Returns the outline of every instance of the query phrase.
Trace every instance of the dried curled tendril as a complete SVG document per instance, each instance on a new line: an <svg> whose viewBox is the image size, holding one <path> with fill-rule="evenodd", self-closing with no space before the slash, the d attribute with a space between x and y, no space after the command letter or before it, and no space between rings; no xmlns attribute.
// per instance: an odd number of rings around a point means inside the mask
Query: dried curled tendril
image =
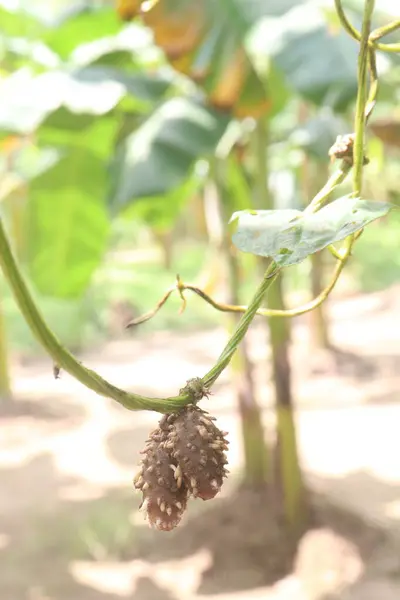
<svg viewBox="0 0 400 600"><path fill-rule="evenodd" d="M165 415L161 419L158 426L150 435L142 452L143 456L139 471L134 479L135 488L142 491L143 497L141 508L146 511L150 525L161 531L170 531L179 524L187 505L188 498L192 497L207 500L214 498L221 489L224 477L228 475L226 452L229 443L226 439L226 433L218 429L214 422L215 418L210 416L207 412L194 405L189 405L178 413Z"/></svg>

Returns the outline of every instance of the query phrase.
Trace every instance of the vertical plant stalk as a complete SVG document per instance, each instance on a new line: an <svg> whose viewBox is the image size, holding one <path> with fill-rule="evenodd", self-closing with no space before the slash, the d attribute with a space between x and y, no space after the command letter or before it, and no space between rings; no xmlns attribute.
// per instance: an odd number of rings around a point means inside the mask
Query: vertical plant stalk
<svg viewBox="0 0 400 600"><path fill-rule="evenodd" d="M11 379L9 371L8 343L5 326L5 320L2 306L0 303L0 403L5 402L10 400L12 395L11 384Z"/></svg>
<svg viewBox="0 0 400 600"><path fill-rule="evenodd" d="M202 205L205 235L207 242L207 255L205 258L206 267L202 275L204 282L204 289L212 291L217 288L222 276L221 252L223 241L224 229L220 212L219 200L215 182L211 179L204 187L202 195ZM211 173L213 173L213 164L211 167Z"/></svg>
<svg viewBox="0 0 400 600"><path fill-rule="evenodd" d="M6 202L4 203L10 226L10 233L16 258L21 261L25 251L25 229L26 225L25 221L26 217L26 189L18 189L8 197Z"/></svg>
<svg viewBox="0 0 400 600"><path fill-rule="evenodd" d="M331 347L327 314L327 300L316 307L310 314L311 322L311 332L313 344L318 348L327 349ZM323 252L318 252L311 255L311 293L312 297L318 297L324 288L324 281L325 265ZM313 192L309 172L303 174L303 183L306 204L308 199L314 195ZM319 187L319 178L315 172L312 174L317 177L317 183ZM324 174L327 175L327 168Z"/></svg>
<svg viewBox="0 0 400 600"><path fill-rule="evenodd" d="M310 314L311 320L311 326L313 342L317 348L328 349L331 347L329 336L328 323L326 313L326 300L325 302L316 307ZM311 257L311 286L312 296L318 296L322 291L324 287L323 283L324 277L324 256L322 252L316 252Z"/></svg>
<svg viewBox="0 0 400 600"><path fill-rule="evenodd" d="M162 256L163 267L167 270L171 270L173 265L173 238L172 233L167 231L154 228L153 230L153 234L161 250Z"/></svg>
<svg viewBox="0 0 400 600"><path fill-rule="evenodd" d="M294 530L301 529L304 525L306 518L306 504L305 491L299 461L293 407L289 353L290 331L288 321L283 319L268 319L269 328L273 379L277 424L276 468L278 479L279 490L282 497L285 517L288 526ZM255 146L257 166L257 182L258 200L261 205L267 209L274 208L268 185L268 169L267 154L268 132L264 123L260 120L257 125ZM268 293L268 303L271 308L284 309L284 298L282 282L283 278L279 277Z"/></svg>
<svg viewBox="0 0 400 600"><path fill-rule="evenodd" d="M14 191L3 203L5 210L9 217L12 234L13 243L16 254L20 259L23 251L23 243L24 237L23 233L24 213L26 193L25 188ZM10 400L12 396L12 387L10 371L10 364L8 348L8 342L3 307L0 303L0 402ZM13 166L9 159L7 167L11 171Z"/></svg>
<svg viewBox="0 0 400 600"><path fill-rule="evenodd" d="M241 422L245 466L243 479L245 483L254 486L259 486L264 484L268 481L269 465L268 449L265 440L261 411L256 398L256 387L254 382L253 369L248 350L248 341L245 337L231 360L231 370ZM232 248L229 238L225 235L223 239L222 249L228 269L229 295L228 302L239 305L240 299L240 286L239 263L236 252ZM215 176L215 181L217 188L224 222L228 222L231 215L238 208L232 205L232 197L227 194L217 168ZM227 316L228 329L231 336L238 323L240 315L232 314Z"/></svg>
<svg viewBox="0 0 400 600"><path fill-rule="evenodd" d="M371 24L372 16L375 4L375 0L365 0L359 53L358 60L358 90L356 103L355 122L355 135L353 157L353 191L355 196L360 195L362 188L362 183L364 159L364 149L366 120L366 108L368 97L368 87L367 83L368 75L369 51L369 37L371 30Z"/></svg>
<svg viewBox="0 0 400 600"><path fill-rule="evenodd" d="M315 308L310 315L310 325L312 345L318 348L330 348L328 324L326 313L326 301ZM315 195L313 182L317 176L315 167L315 163L305 151L299 174L300 184L303 200L304 207L307 207L310 198ZM311 266L310 275L311 291L312 297L317 297L323 291L324 267L323 254L320 252L310 255ZM300 105L298 118L300 123L304 123L308 117L308 107L304 102ZM328 169L326 169L326 175L325 182L328 178Z"/></svg>

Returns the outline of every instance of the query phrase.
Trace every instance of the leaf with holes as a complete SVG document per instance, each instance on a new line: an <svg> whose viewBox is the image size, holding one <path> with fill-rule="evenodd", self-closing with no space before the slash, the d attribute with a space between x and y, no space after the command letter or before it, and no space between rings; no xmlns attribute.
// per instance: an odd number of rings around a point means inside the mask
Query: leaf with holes
<svg viewBox="0 0 400 600"><path fill-rule="evenodd" d="M376 219L386 215L395 206L389 203L365 200L345 196L333 202L316 213L310 214L292 209L287 210L243 211L234 213L231 219L233 230L232 240L236 247L242 251L265 257L271 257L279 266L287 266L299 263L308 256L358 231Z"/></svg>

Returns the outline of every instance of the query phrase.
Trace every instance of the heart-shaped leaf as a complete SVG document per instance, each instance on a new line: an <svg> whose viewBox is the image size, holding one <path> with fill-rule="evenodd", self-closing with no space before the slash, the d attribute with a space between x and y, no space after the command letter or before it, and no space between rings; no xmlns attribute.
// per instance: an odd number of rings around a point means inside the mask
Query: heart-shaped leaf
<svg viewBox="0 0 400 600"><path fill-rule="evenodd" d="M299 263L308 256L324 248L333 243L341 240L361 229L376 219L387 214L395 206L389 203L359 199L346 196L333 202L316 213L307 213L292 209L282 210L241 211L233 214L231 221L234 231L232 239L236 247L242 251L265 257L271 257L279 266L287 266Z"/></svg>
<svg viewBox="0 0 400 600"><path fill-rule="evenodd" d="M207 157L213 154L229 123L229 116L219 113L193 98L170 98L162 104L132 133L127 136L117 148L112 167L112 182L109 202L115 207L124 208L132 201L140 199L165 195L182 185L189 175L193 166L198 159Z"/></svg>

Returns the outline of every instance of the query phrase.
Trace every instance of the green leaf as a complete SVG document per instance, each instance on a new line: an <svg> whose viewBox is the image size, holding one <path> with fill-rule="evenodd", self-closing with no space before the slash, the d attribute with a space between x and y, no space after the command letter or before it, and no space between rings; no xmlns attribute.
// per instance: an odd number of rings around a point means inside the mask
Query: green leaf
<svg viewBox="0 0 400 600"><path fill-rule="evenodd" d="M341 240L363 228L374 220L387 214L394 206L389 203L365 200L345 196L333 202L314 214L309 214L294 210L243 211L234 213L231 220L234 230L232 240L236 247L242 251L265 257L271 257L279 266L287 266L299 263L309 255L321 250L331 244Z"/></svg>
<svg viewBox="0 0 400 600"><path fill-rule="evenodd" d="M150 198L145 198L129 205L124 214L124 216L133 220L137 223L141 221L158 231L170 231L172 227L182 213L187 202L194 197L202 182L199 177L192 175L183 184L166 195Z"/></svg>
<svg viewBox="0 0 400 600"><path fill-rule="evenodd" d="M114 79L121 82L124 86L127 94L139 101L141 101L149 106L149 104L159 102L171 86L172 80L168 74L154 73L150 74L144 73L132 73L128 75L123 75L117 72L114 72Z"/></svg>
<svg viewBox="0 0 400 600"><path fill-rule="evenodd" d="M163 103L135 132L126 137L117 149L113 166L113 181L110 199L111 206L122 208L132 201L140 198L161 196L170 192L181 185L187 178L195 162L200 158L212 155L229 122L229 118L206 107L200 103L188 98L174 98Z"/></svg>
<svg viewBox="0 0 400 600"><path fill-rule="evenodd" d="M111 79L107 74L90 71L71 73L60 71L51 71L35 77L30 71L25 69L17 72L0 82L0 93L2 100L0 107L0 129L22 133L31 133L43 122L46 117L63 106L73 113L104 114L115 107L125 94L125 88L122 84Z"/></svg>
<svg viewBox="0 0 400 600"><path fill-rule="evenodd" d="M74 148L52 168L31 183L28 207L29 239L29 266L31 276L39 291L43 294L65 298L79 297L85 290L94 270L98 265L105 251L109 232L109 220L104 200L105 176L105 166L103 161L84 148Z"/></svg>
<svg viewBox="0 0 400 600"><path fill-rule="evenodd" d="M6 36L22 36L33 31L37 32L40 27L37 21L30 16L24 11L19 9L13 10L7 10L8 4L0 1L0 20L1 26L0 35L0 39Z"/></svg>
<svg viewBox="0 0 400 600"><path fill-rule="evenodd" d="M53 0L50 2L47 0L31 0L27 3L22 0L0 0L0 6L5 8L6 11L14 14L20 20L20 24L34 22L46 27L61 25L65 20L90 8L92 4L92 0Z"/></svg>
<svg viewBox="0 0 400 600"><path fill-rule="evenodd" d="M102 118L92 119L90 115L76 115L81 128L73 127L61 127L58 121L63 116L57 112L48 118L37 131L36 140L41 146L52 146L62 150L79 147L88 149L96 156L106 162L113 150L114 141L119 121L117 117L114 113L110 113ZM53 118L57 115L56 119Z"/></svg>
<svg viewBox="0 0 400 600"><path fill-rule="evenodd" d="M112 108L127 95L136 101L136 108L151 108L152 104L160 101L171 85L171 79L169 75L157 72L147 73L140 71L128 73L113 67L108 67L100 65L95 65L75 70L71 74L72 81L87 86L87 88L82 88L82 104L84 101L83 94L87 94L89 101L93 106L92 112L85 107L80 107L74 112L91 112L96 113L96 105L100 102L94 98L99 94L105 103L108 93L109 105L108 110L100 109L98 114L103 114ZM68 99L64 99L64 104L68 107Z"/></svg>
<svg viewBox="0 0 400 600"><path fill-rule="evenodd" d="M343 29L333 30L328 28L322 12L316 5L308 4L295 8L279 19L266 19L259 21L249 34L248 45L250 53L270 56L276 66L283 72L290 87L307 99L318 105L327 105L337 110L344 110L355 97L357 86L357 46Z"/></svg>
<svg viewBox="0 0 400 600"><path fill-rule="evenodd" d="M134 100L134 106L142 110L152 102L158 101L171 84L169 78L153 75L138 74L126 75L115 69L98 66L94 66L67 72L56 70L34 76L28 69L22 69L0 82L0 130L28 134L36 130L49 115L63 108L73 114L102 115L111 111L128 95Z"/></svg>
<svg viewBox="0 0 400 600"><path fill-rule="evenodd" d="M73 64L78 66L99 65L130 68L133 66L140 69L148 65L154 66L154 57L160 58L160 53L154 46L151 33L142 25L138 23L132 23L115 34L97 38L89 42L79 44L69 56L69 61Z"/></svg>
<svg viewBox="0 0 400 600"><path fill-rule="evenodd" d="M59 23L45 35L43 41L59 55L62 59L67 59L71 52L81 44L90 42L106 36L112 36L121 30L121 23L113 7L105 8L91 8L87 7L74 11L70 17L63 20L61 24Z"/></svg>
<svg viewBox="0 0 400 600"><path fill-rule="evenodd" d="M80 132L82 134L88 128L94 125L99 118L92 114L83 113L79 114L72 112L63 106L48 115L41 123L37 131L39 138L42 138L44 133L49 130L58 131L62 138L62 142L64 142L65 133L68 132L72 134Z"/></svg>
<svg viewBox="0 0 400 600"><path fill-rule="evenodd" d="M33 145L23 147L19 152L17 152L14 160L13 169L15 172L23 181L28 182L44 173L55 165L61 158L61 152L56 150L55 148L39 148Z"/></svg>
<svg viewBox="0 0 400 600"><path fill-rule="evenodd" d="M5 61L9 73L24 68L28 66L39 72L44 70L53 69L59 67L60 63L58 56L40 41L26 39L24 38L10 38L5 40L3 46L5 53Z"/></svg>
<svg viewBox="0 0 400 600"><path fill-rule="evenodd" d="M210 8L219 16L228 17L230 23L233 29L245 36L250 27L266 16L271 17L280 17L285 14L294 7L305 1L303 0L274 0L267 1L263 0L227 0L224 2L216 3L212 0L208 0Z"/></svg>
<svg viewBox="0 0 400 600"><path fill-rule="evenodd" d="M40 128L37 140L42 146L52 146L57 148L59 162L31 182L29 189L30 198L27 207L27 250L26 259L34 282L42 293L65 298L79 297L85 290L93 273L102 257L108 240L109 214L105 196L108 182L107 163L113 146L118 120L109 116L98 119L83 131L53 129L49 126Z"/></svg>

